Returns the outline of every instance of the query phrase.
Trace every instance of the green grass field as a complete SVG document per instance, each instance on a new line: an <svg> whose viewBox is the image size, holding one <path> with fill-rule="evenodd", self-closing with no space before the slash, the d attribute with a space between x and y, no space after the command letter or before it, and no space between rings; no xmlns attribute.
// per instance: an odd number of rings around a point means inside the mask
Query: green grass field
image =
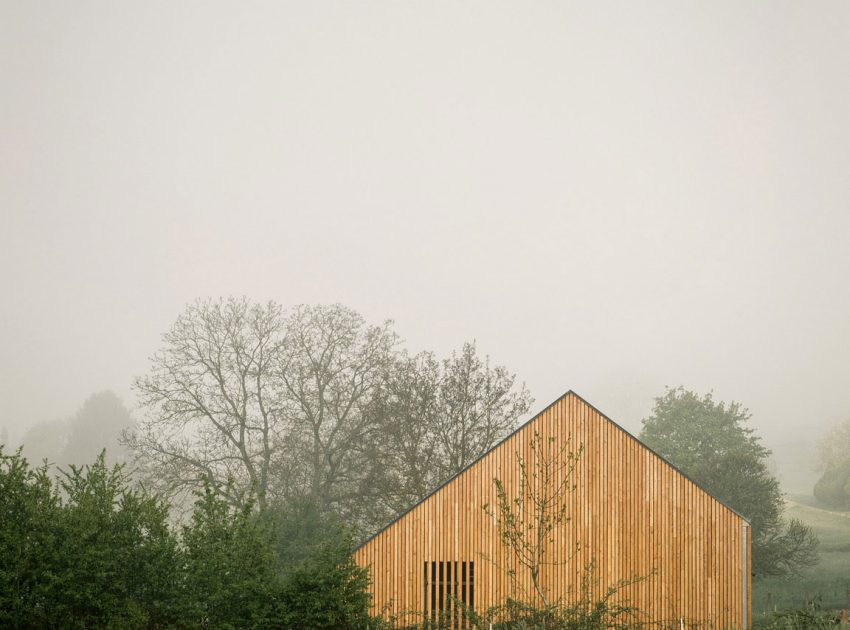
<svg viewBox="0 0 850 630"><path fill-rule="evenodd" d="M803 495L788 495L786 517L799 519L812 527L820 540L820 563L804 571L802 575L794 578L775 578L755 579L753 583L752 607L754 616L769 611L804 607L815 598L819 598L818 605L824 609L850 608L850 512L835 512L821 506L814 497Z"/></svg>

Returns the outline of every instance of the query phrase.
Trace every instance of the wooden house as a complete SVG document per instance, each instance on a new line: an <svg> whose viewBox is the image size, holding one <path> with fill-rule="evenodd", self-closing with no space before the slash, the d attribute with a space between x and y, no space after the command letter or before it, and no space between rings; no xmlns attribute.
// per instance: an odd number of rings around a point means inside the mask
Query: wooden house
<svg viewBox="0 0 850 630"><path fill-rule="evenodd" d="M479 612L532 591L529 571L500 543L498 520L491 507L497 503L494 480L499 478L508 497L518 496L521 477L519 461L533 462L535 436L559 444L569 442L573 451L582 450L572 475L574 487L564 494L568 518L556 528L552 542L546 546L539 581L552 598L570 602L580 595L589 566L593 565L590 587L598 598L608 586L642 577L619 590L616 600L638 608L646 621L662 622L662 627L746 629L750 618L750 530L748 521L572 391L568 392L519 428L514 433L364 543L355 552L356 563L370 569L373 613L396 616L400 621L412 624L443 615L456 599ZM466 626L463 618L454 613L455 627Z"/></svg>

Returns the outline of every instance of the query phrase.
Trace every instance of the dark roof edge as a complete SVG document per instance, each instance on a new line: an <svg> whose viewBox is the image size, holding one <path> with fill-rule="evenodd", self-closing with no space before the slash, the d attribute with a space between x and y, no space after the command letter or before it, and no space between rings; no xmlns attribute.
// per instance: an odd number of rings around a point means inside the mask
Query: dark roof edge
<svg viewBox="0 0 850 630"><path fill-rule="evenodd" d="M679 474L721 505L745 521L750 525L750 520L745 516L720 499L700 483L695 480L682 470L657 452L604 413L575 392L570 389L564 397L571 394L633 440L639 445L651 453Z"/></svg>
<svg viewBox="0 0 850 630"><path fill-rule="evenodd" d="M571 390L568 391L550 403L496 444L442 484L425 496L373 534L358 546L355 551L368 543L438 492L475 465L490 453L506 442L537 419L550 408L571 394L576 394Z"/></svg>
<svg viewBox="0 0 850 630"><path fill-rule="evenodd" d="M662 461L721 505L745 521L750 524L749 519L717 497L703 486L654 450L574 391L570 389L547 405L491 448L435 489L415 503L365 540L356 547L355 551L363 547L430 498L474 466L485 457L527 427L541 416L553 406L571 395L600 415L604 419Z"/></svg>

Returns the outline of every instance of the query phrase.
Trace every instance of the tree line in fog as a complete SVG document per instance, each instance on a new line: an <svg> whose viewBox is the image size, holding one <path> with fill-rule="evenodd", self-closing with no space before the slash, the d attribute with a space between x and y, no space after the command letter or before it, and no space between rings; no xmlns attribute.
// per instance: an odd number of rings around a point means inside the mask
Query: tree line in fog
<svg viewBox="0 0 850 630"><path fill-rule="evenodd" d="M374 326L346 306L300 306L288 311L272 301L263 304L234 299L195 301L179 316L151 361L150 371L134 382L142 413L135 430L127 432L125 442L135 454L141 476L154 487L176 498L209 477L223 488L230 480L232 501L251 493L259 510L294 497L306 497L321 510L332 511L364 531L374 530L490 449L516 426L518 419L529 412L533 398L506 368L480 356L473 341L442 360L432 352L408 353L389 321Z"/></svg>
<svg viewBox="0 0 850 630"><path fill-rule="evenodd" d="M299 306L288 310L274 302L258 303L242 298L194 301L179 315L150 360L149 370L133 383L140 407L135 421L112 393L95 394L71 420L36 426L25 437L25 454L34 462L44 457L59 464L88 464L104 446L113 461L128 461L136 482L167 500L177 510L189 511L199 489L210 483L235 509L250 504L257 514L298 504L309 505L312 514L331 515L348 525L360 538L374 532L495 446L529 413L533 401L527 389L506 367L491 362L471 341L444 358L429 352L410 353L389 321L373 324L343 305ZM719 402L679 387L659 395L639 437L712 493L751 520L753 527L753 561L757 576L791 574L816 561L817 539L803 523L784 520L782 492L768 465L770 454L748 423L750 415L741 404ZM824 475L815 493L839 507L850 506L845 425L823 443Z"/></svg>

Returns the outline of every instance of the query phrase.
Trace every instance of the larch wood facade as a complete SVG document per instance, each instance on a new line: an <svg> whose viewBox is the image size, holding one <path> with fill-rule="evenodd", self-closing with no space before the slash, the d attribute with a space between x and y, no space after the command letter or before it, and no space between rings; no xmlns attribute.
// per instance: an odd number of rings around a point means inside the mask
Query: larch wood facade
<svg viewBox="0 0 850 630"><path fill-rule="evenodd" d="M530 463L534 433L561 445L569 439L572 451L584 447L573 476L576 489L567 495L569 521L557 529L554 543L547 548L547 563L542 570L542 582L552 595L568 601L576 594L587 564L594 562L594 593L600 596L607 586L635 576L650 576L626 587L615 597L640 609L646 619L679 629L682 619L686 627L743 629L750 618L750 530L748 522L573 392L568 392L517 430L513 434L355 550L355 562L370 569L373 614L395 615L402 621L413 625L448 603L450 593L473 606L479 613L517 594L517 584L531 592L531 579L502 547L495 519L482 508L496 503L493 478L501 479L509 496L515 496L520 478L517 453ZM518 571L516 582L506 573L509 566Z"/></svg>

